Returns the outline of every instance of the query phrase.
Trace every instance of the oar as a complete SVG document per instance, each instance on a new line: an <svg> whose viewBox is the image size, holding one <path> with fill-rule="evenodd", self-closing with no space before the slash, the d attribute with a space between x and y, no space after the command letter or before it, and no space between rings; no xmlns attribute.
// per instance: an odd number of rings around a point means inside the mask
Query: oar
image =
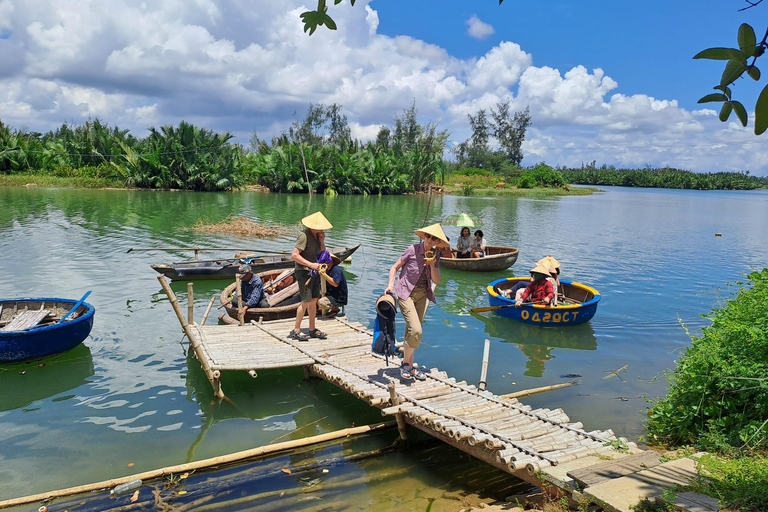
<svg viewBox="0 0 768 512"><path fill-rule="evenodd" d="M197 247L177 248L160 247L156 248L130 248L125 252L129 253L135 251L213 251L226 251L247 252L284 255L289 254L291 252L279 251L271 251L254 249L232 248L207 248Z"/></svg>
<svg viewBox="0 0 768 512"><path fill-rule="evenodd" d="M475 313L493 311L504 308L513 307L517 304L510 304L508 305L494 306L475 308L471 309L471 312ZM543 301L538 301L540 302L523 303L523 305L527 304L534 305L539 304L543 304Z"/></svg>
<svg viewBox="0 0 768 512"><path fill-rule="evenodd" d="M81 305L89 295L90 295L91 291L87 291L79 301L70 309L68 313L61 318L57 323L61 323Z"/></svg>

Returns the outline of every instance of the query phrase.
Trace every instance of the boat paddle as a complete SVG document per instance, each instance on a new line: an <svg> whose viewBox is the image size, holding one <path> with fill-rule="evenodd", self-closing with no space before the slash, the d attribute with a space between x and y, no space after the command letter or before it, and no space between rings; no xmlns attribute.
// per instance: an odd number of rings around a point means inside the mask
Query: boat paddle
<svg viewBox="0 0 768 512"><path fill-rule="evenodd" d="M61 323L67 318L84 302L86 298L90 295L91 291L87 291L79 301L56 323Z"/></svg>
<svg viewBox="0 0 768 512"><path fill-rule="evenodd" d="M493 311L504 308L512 307L516 307L516 304L510 304L508 305L494 306L474 308L470 310L472 313L476 313ZM536 305L543 304L543 301L537 301L539 302L524 303L521 305Z"/></svg>

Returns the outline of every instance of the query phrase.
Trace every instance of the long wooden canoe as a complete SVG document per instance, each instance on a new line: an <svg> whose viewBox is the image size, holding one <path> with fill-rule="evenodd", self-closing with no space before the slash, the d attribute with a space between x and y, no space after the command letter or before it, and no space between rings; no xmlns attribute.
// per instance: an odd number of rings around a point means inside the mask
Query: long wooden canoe
<svg viewBox="0 0 768 512"><path fill-rule="evenodd" d="M519 251L517 248L504 246L487 246L485 252L485 256L480 258L456 258L456 251L452 251L452 257L442 257L440 260L441 267L458 270L475 271L501 271L510 267L516 262Z"/></svg>
<svg viewBox="0 0 768 512"><path fill-rule="evenodd" d="M281 255L269 256L263 256L259 258L228 258L213 260L196 260L174 263L170 265L160 264L150 265L154 270L172 280L204 280L233 279L240 265L248 259L253 271L257 273L280 269L292 268L294 264L289 252ZM349 257L359 248L361 244L349 247L335 248L330 251L343 261Z"/></svg>

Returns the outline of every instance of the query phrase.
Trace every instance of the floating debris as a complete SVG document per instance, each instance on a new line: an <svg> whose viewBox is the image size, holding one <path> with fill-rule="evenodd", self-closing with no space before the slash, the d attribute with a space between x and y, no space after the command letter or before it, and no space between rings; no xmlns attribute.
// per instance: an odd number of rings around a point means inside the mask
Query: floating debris
<svg viewBox="0 0 768 512"><path fill-rule="evenodd" d="M245 217L234 216L230 215L223 220L217 223L210 223L206 220L201 219L197 221L192 229L199 232L220 234L223 233L259 238L266 238L290 235L296 233L296 228L283 225L269 225L252 220Z"/></svg>

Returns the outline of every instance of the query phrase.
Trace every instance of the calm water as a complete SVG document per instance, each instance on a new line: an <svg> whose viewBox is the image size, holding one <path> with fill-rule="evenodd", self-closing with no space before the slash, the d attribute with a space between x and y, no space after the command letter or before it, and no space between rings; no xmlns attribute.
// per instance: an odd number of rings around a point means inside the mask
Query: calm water
<svg viewBox="0 0 768 512"><path fill-rule="evenodd" d="M224 389L239 407L211 404L212 392L196 361L187 359L179 325L149 264L189 259L189 253L126 252L130 247L237 246L289 251L294 237L263 241L228 236L200 235L189 229L199 219L218 221L233 213L268 222L294 223L307 214L321 209L334 225L326 241L331 247L364 243L345 268L350 286L349 318L372 326L374 301L386 285L387 270L414 236L427 211L427 197L326 197L246 193L206 193L0 188L0 297L47 296L78 298L88 289L97 311L93 331L82 347L40 364L0 365L0 499L76 485L254 447L274 440L300 437L382 419L379 413L324 382L303 382L301 370L261 372L258 378L225 376ZM533 407L560 407L588 429L609 428L634 440L642 434L646 397L665 393L663 374L689 342L685 328L695 333L708 322L702 317L730 293L724 286L765 265L768 252L768 192L708 192L610 188L592 196L545 199L437 197L431 202L427 223L464 211L482 217L488 243L519 247L521 255L510 273L472 274L444 269L436 306L431 306L417 361L446 370L458 379L478 381L484 338L492 340L488 385L496 394L564 382L564 374L581 374L580 385L528 398ZM590 323L572 328L537 328L521 325L491 313L471 314L470 308L488 305L484 285L504 275L525 275L537 260L549 253L563 262L562 277L590 284L603 293L598 312ZM393 483L378 477L408 468L408 476L421 486L459 485L449 472L435 471L429 463L454 452L445 447L435 446L389 456L374 464L348 465L351 480L364 475L380 482L357 485L367 505ZM226 281L195 284L196 318L200 319L211 296L220 292ZM396 435L392 433L369 440L367 449L384 446ZM186 306L186 282L172 285L182 304ZM352 444L326 450L353 451ZM448 227L447 233L454 241L458 230Z"/></svg>

